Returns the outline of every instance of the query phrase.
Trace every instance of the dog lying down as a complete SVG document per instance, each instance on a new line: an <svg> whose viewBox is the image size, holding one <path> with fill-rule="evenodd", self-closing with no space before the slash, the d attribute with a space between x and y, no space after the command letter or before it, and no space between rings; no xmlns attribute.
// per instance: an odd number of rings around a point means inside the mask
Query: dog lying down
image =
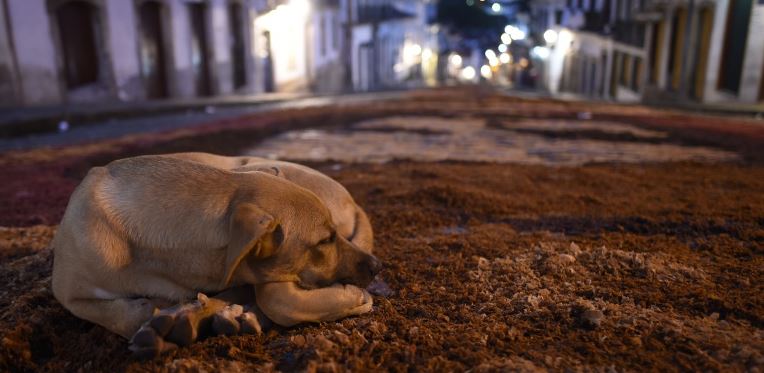
<svg viewBox="0 0 764 373"><path fill-rule="evenodd" d="M127 158L91 170L74 192L53 241L54 255L52 286L55 297L74 315L102 326L130 340L130 348L141 356L152 357L178 345L188 345L204 335L258 333L269 320L286 327L305 322L331 321L371 311L372 299L366 288L381 268L381 263L372 255L373 233L366 214L339 183L313 169L291 163L248 157L222 157L201 152Z"/></svg>

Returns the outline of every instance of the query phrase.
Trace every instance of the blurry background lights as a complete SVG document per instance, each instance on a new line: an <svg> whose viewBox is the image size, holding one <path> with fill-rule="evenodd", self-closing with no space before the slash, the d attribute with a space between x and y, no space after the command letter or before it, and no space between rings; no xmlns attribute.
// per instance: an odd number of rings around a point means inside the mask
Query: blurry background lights
<svg viewBox="0 0 764 373"><path fill-rule="evenodd" d="M491 79L492 75L492 73L491 68L487 65L482 65L480 71L481 76L486 79Z"/></svg>
<svg viewBox="0 0 764 373"><path fill-rule="evenodd" d="M532 49L531 53L538 57L542 59L545 59L549 57L550 53L550 52L549 48L540 46L537 46Z"/></svg>
<svg viewBox="0 0 764 373"><path fill-rule="evenodd" d="M513 40L521 40L525 38L525 33L521 30L515 26L511 25L507 25L505 28L505 33L509 35Z"/></svg>
<svg viewBox="0 0 764 373"><path fill-rule="evenodd" d="M491 7L492 10L497 13L501 12L501 4L497 3L493 3Z"/></svg>
<svg viewBox="0 0 764 373"><path fill-rule="evenodd" d="M461 67L462 63L462 58L461 56L457 54L454 54L449 57L449 61L452 65L457 67Z"/></svg>
<svg viewBox="0 0 764 373"><path fill-rule="evenodd" d="M503 53L507 51L507 49L508 49L506 44L500 44L498 47L499 52Z"/></svg>
<svg viewBox="0 0 764 373"><path fill-rule="evenodd" d="M558 33L554 30L550 29L545 31L543 35L544 39L548 44L552 44L556 42L558 38Z"/></svg>
<svg viewBox="0 0 764 373"><path fill-rule="evenodd" d="M472 80L475 78L476 74L475 70L472 66L468 66L461 70L461 77L466 80Z"/></svg>
<svg viewBox="0 0 764 373"><path fill-rule="evenodd" d="M503 44L511 44L512 40L512 39L508 33L503 33L501 36L501 40Z"/></svg>
<svg viewBox="0 0 764 373"><path fill-rule="evenodd" d="M558 40L558 44L564 47L569 47L573 40L573 35L570 31L566 30L563 30L559 32L557 42Z"/></svg>
<svg viewBox="0 0 764 373"><path fill-rule="evenodd" d="M485 55L490 61L490 59L494 59L497 57L494 51L490 49L489 49L485 51Z"/></svg>
<svg viewBox="0 0 764 373"><path fill-rule="evenodd" d="M505 64L510 63L511 59L510 55L507 53L502 53L499 58L501 63Z"/></svg>

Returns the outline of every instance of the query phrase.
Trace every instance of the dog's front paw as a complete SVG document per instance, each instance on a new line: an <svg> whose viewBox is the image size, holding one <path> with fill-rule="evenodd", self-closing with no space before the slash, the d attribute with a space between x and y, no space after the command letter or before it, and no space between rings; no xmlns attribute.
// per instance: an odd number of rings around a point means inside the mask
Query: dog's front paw
<svg viewBox="0 0 764 373"><path fill-rule="evenodd" d="M346 317L360 315L371 311L373 304L373 298L367 290L351 285L336 284L329 287L332 291L329 295L335 296L334 302L338 307L329 318L334 320Z"/></svg>

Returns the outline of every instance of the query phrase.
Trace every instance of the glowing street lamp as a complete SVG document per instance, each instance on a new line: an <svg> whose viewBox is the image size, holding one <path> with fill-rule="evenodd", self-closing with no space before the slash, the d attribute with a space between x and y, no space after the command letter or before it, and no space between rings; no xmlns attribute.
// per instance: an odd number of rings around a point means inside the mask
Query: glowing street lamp
<svg viewBox="0 0 764 373"><path fill-rule="evenodd" d="M507 45L511 44L512 40L512 39L508 33L503 33L501 36L501 40L503 44L507 44Z"/></svg>
<svg viewBox="0 0 764 373"><path fill-rule="evenodd" d="M476 74L475 70L472 66L468 66L461 70L461 77L466 80L472 80L475 78Z"/></svg>
<svg viewBox="0 0 764 373"><path fill-rule="evenodd" d="M551 29L549 29L544 32L543 37L547 44L553 44L557 41L558 37L558 35L556 31Z"/></svg>
<svg viewBox="0 0 764 373"><path fill-rule="evenodd" d="M492 77L492 72L491 68L487 65L482 65L480 71L481 76L486 79L491 79Z"/></svg>
<svg viewBox="0 0 764 373"><path fill-rule="evenodd" d="M461 67L463 61L461 56L457 54L454 54L450 56L449 59L450 64L456 67Z"/></svg>

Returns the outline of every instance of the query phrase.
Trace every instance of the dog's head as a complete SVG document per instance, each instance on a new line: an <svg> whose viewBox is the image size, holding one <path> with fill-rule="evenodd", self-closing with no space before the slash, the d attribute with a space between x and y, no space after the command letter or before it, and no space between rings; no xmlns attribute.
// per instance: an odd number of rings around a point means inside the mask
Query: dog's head
<svg viewBox="0 0 764 373"><path fill-rule="evenodd" d="M339 234L328 209L314 193L286 180L260 172L250 176L257 178L257 188L242 193L232 201L230 224L230 242L227 248L225 286L232 281L252 283L281 282L296 282L302 287L308 289L323 287L336 283L350 284L366 288L383 266L376 257L360 249Z"/></svg>

